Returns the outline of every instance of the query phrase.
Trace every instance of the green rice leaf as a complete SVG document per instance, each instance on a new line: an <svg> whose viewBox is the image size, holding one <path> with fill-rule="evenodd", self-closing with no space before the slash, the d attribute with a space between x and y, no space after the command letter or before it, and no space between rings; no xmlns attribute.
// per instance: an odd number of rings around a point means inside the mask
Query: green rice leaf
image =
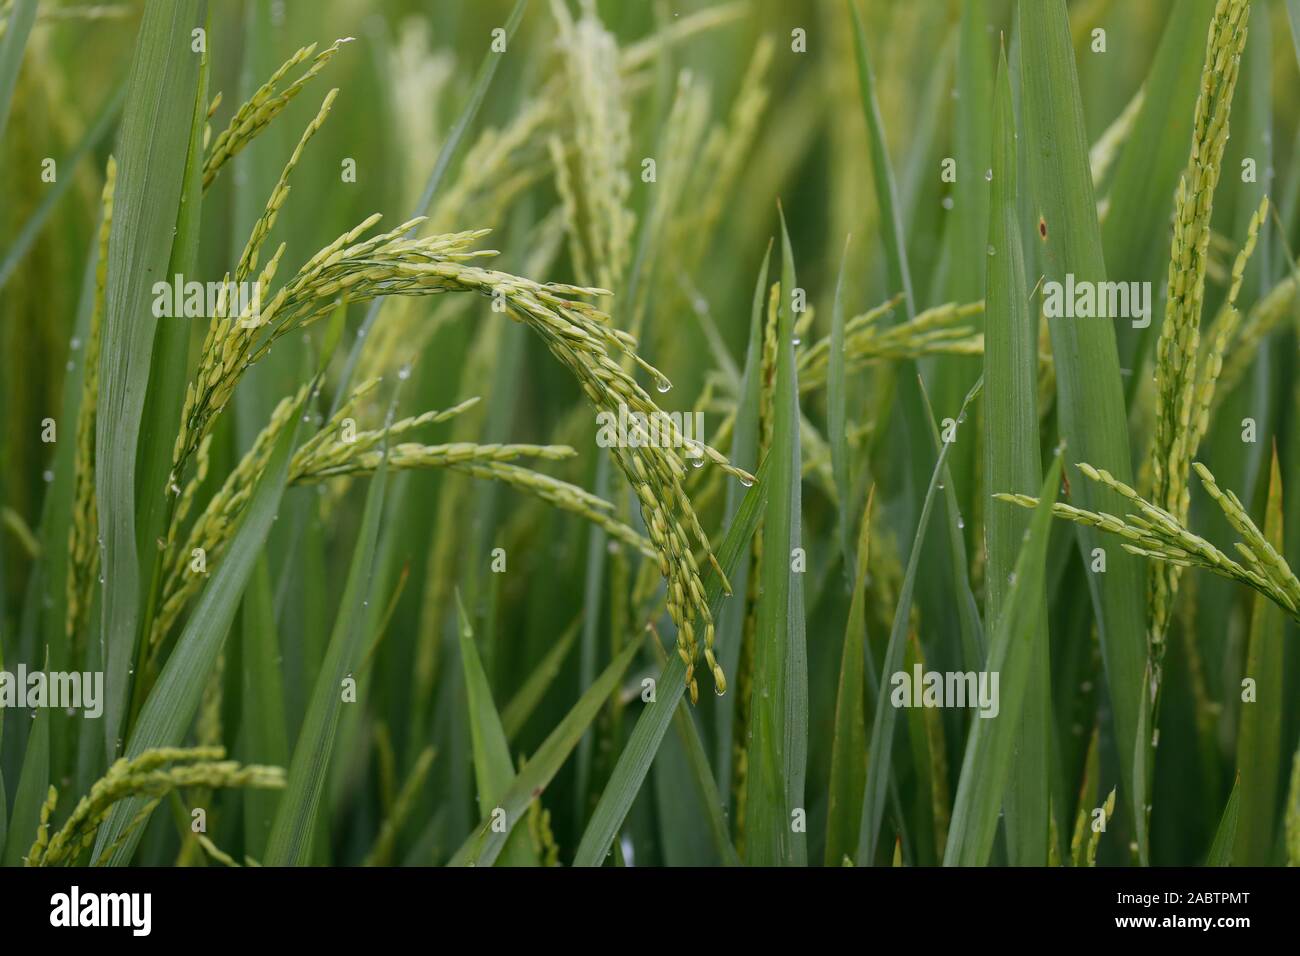
<svg viewBox="0 0 1300 956"><path fill-rule="evenodd" d="M827 436L830 443L832 469L839 506L839 533L845 584L853 591L852 527L852 500L847 433L845 425L847 400L845 376L843 287L844 269L851 237L846 237L840 268L837 274L831 319L830 348L827 377Z"/></svg>
<svg viewBox="0 0 1300 956"><path fill-rule="evenodd" d="M1205 865L1209 867L1226 867L1231 865L1240 821L1241 797L1241 780L1238 775L1235 781L1216 831L1215 837L1208 854Z"/></svg>
<svg viewBox="0 0 1300 956"><path fill-rule="evenodd" d="M8 826L9 835L2 859L5 866L20 866L36 837L41 808L45 802L50 784L50 708L40 707L32 721L24 753L22 768L18 781L12 813Z"/></svg>
<svg viewBox="0 0 1300 956"><path fill-rule="evenodd" d="M845 858L851 859L858 845L860 814L865 786L866 765L863 757L867 752L864 700L864 677L867 645L865 616L866 586L870 548L870 522L874 493L873 487L861 520L851 601L844 636L835 709L835 725L832 749L825 861L825 866L839 866Z"/></svg>
<svg viewBox="0 0 1300 956"><path fill-rule="evenodd" d="M476 778L479 814L484 818L489 818L494 808L491 795L505 792L516 779L505 732L492 700L491 691L475 643L473 630L457 590L458 634L469 708L469 721ZM538 862L525 829L515 829L507 840L498 862L507 866L537 866Z"/></svg>
<svg viewBox="0 0 1300 956"><path fill-rule="evenodd" d="M283 428L245 512L245 517L226 554L209 579L143 707L126 746L125 755L131 759L152 748L179 746L198 710L206 686L279 507L285 487L296 436L299 413L295 409L292 427ZM114 846L146 803L142 797L118 803L99 832L93 857L98 858L107 847ZM144 831L137 825L110 856L110 865L128 864Z"/></svg>
<svg viewBox="0 0 1300 956"><path fill-rule="evenodd" d="M311 857L313 834L343 703L342 684L359 668L361 651L366 642L368 613L367 605L388 477L388 457L384 453L371 481L347 579L330 640L293 753L286 789L281 799L268 840L265 864L272 866L305 865Z"/></svg>
<svg viewBox="0 0 1300 956"><path fill-rule="evenodd" d="M740 866L739 857L731 841L719 791L709 766L707 757L691 707L680 696L673 720L685 757L690 779L695 788L715 852L725 866ZM649 642L661 668L667 668L668 657L657 637L653 636Z"/></svg>
<svg viewBox="0 0 1300 956"><path fill-rule="evenodd" d="M36 16L37 0L17 0L10 9L3 38L0 42L0 143L3 139L28 37Z"/></svg>
<svg viewBox="0 0 1300 956"><path fill-rule="evenodd" d="M859 866L873 865L877 852L880 828L891 777L892 754L898 710L891 704L887 690L892 675L900 671L903 665L912 604L924 539L951 444L945 444L939 455L924 498L912 547L899 591L889 640L881 673L868 751L866 782L855 862ZM964 414L983 386L982 376L966 396L959 417Z"/></svg>
<svg viewBox="0 0 1300 956"><path fill-rule="evenodd" d="M1284 759L1283 738L1283 707L1285 700L1285 613L1277 604L1258 592L1253 597L1244 677L1252 682L1250 699L1242 702L1237 744L1237 776L1242 811L1233 842L1232 863L1242 866L1266 866L1274 862L1278 815L1277 797ZM1283 514L1281 475L1276 447L1271 460L1263 536L1278 552L1282 554Z"/></svg>
<svg viewBox="0 0 1300 956"><path fill-rule="evenodd" d="M253 572L244 599L241 619L242 731L245 762L276 766L287 766L291 754L286 720L279 634L275 619L268 562L263 554ZM259 860L264 857L267 841L280 799L280 791L247 787L244 791L244 828L246 853Z"/></svg>
<svg viewBox="0 0 1300 956"><path fill-rule="evenodd" d="M762 389L763 320L767 301L771 245L769 241L753 291L745 365L738 399L730 458L736 466L754 473L757 467L759 418ZM733 736L738 695L725 695L715 700L715 773L724 807L729 806L732 794ZM716 618L718 622L715 642L719 661L725 673L734 674L738 670L746 611L745 599L725 602ZM731 528L747 494L743 485L733 481L727 485L724 526ZM726 569L735 595L747 595L752 561L746 557Z"/></svg>
<svg viewBox="0 0 1300 956"><path fill-rule="evenodd" d="M1078 281L1100 282L1106 280L1079 88L1064 0L1018 3L1022 83L1022 119L1029 157L1028 180L1030 203L1039 232L1039 260L1046 280L1064 283L1068 272ZM1105 319L1049 318L1056 373L1058 426L1071 460L1066 472L1079 508L1123 515L1125 506L1120 496L1085 479L1074 464L1081 461L1105 468L1125 483L1132 480L1129 441L1114 326ZM1134 557L1101 539L1095 529L1077 529L1082 558L1090 565L1095 547L1107 555L1107 572L1088 575L1098 624L1103 660L1113 708L1125 803L1133 821L1146 812L1146 780L1133 779L1134 751L1138 743L1139 709L1148 707L1144 686L1147 616L1144 567ZM1146 860L1146 844L1139 840L1140 857Z"/></svg>
<svg viewBox="0 0 1300 956"><path fill-rule="evenodd" d="M1038 409L1038 320L1028 307L1023 253L1020 241L1015 120L1005 52L999 58L993 105L992 193L988 239L984 369L985 393L984 421L985 529L987 554L986 617L989 633L995 633L1012 587L1010 582L1030 524L1030 514L1023 509L1006 507L992 500L992 493L1006 491L1032 496L1041 484ZM1031 657L1011 776L1006 794L1008 856L1013 865L1047 865L1049 782L1050 677L1045 615L1032 624Z"/></svg>
<svg viewBox="0 0 1300 956"><path fill-rule="evenodd" d="M801 457L799 450L799 406L793 347L793 291L796 285L792 253L782 214L782 284L778 317L773 436L769 457L773 462L764 517L764 547L760 565L761 583L755 635L748 766L745 849L751 865L800 865L806 854L804 827L794 828L794 814L806 814L803 799L807 738L807 671L801 591L802 574L794 570L795 549L800 548Z"/></svg>
<svg viewBox="0 0 1300 956"><path fill-rule="evenodd" d="M532 803L546 788L617 685L640 647L640 638L631 641L589 688L516 776L512 784L495 799L488 800L493 811L475 830L451 859L449 866L491 866L497 859L508 839L510 831ZM497 810L504 812L505 828L504 833L493 822L501 817Z"/></svg>
<svg viewBox="0 0 1300 956"><path fill-rule="evenodd" d="M574 862L574 866L598 866L603 863L644 781L678 703L685 689L685 664L674 654L657 681L655 699L646 706L633 729L579 843ZM745 555L764 509L773 458L769 455L755 476L756 482L746 495L715 556L729 580ZM710 609L716 618L723 608L723 591L721 582L715 574L710 576L705 587ZM733 602L739 597L733 593Z"/></svg>
<svg viewBox="0 0 1300 956"><path fill-rule="evenodd" d="M1025 696L1036 662L1036 645L1046 642L1042 621L1045 591L1046 552L1051 522L1051 507L1059 487L1062 462L1060 450L1041 487L1039 500L1004 594L1000 614L994 623L986 672L999 675L999 713L993 717L977 716L972 722L961 771L944 860L946 865L985 865L989 861L1017 738L1021 738ZM1045 806L1041 821L1044 832L1038 837L1046 863L1047 817ZM993 218L999 218L995 200Z"/></svg>
<svg viewBox="0 0 1300 956"><path fill-rule="evenodd" d="M577 624L567 629L529 676L501 712L501 723L508 740L514 740L518 735L560 673L578 635Z"/></svg>
<svg viewBox="0 0 1300 956"><path fill-rule="evenodd" d="M118 754L131 681L130 671L140 625L141 560L136 540L137 460L148 457L149 447L138 447L157 321L151 306L151 287L163 277L170 258L182 192L199 68L198 57L191 51L190 32L201 23L199 0L151 0L145 7L129 81L119 146L115 210L110 236L96 436L96 499L101 533L102 627L105 674L105 710L102 720L108 757ZM171 444L175 435L147 439Z"/></svg>

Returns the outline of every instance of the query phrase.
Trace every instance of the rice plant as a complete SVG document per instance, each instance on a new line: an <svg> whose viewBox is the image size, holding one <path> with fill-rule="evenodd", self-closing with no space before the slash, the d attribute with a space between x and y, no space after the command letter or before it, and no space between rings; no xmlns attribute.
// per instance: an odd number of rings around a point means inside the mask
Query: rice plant
<svg viewBox="0 0 1300 956"><path fill-rule="evenodd" d="M1300 5L1263 0L1161 0L1139 4L1053 0L696 0L679 6L587 0L62 3L0 2L0 315L0 861L9 866L893 866L1300 865L1300 427L1299 116L1288 94L1300 65Z"/></svg>

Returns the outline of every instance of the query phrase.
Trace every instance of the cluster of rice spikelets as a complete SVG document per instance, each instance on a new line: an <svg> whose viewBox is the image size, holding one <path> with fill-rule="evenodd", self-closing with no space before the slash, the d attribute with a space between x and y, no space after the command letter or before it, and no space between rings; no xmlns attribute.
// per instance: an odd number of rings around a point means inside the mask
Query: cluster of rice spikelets
<svg viewBox="0 0 1300 956"><path fill-rule="evenodd" d="M983 336L971 322L972 318L983 314L983 300L966 304L948 303L921 311L913 320L890 326L882 326L878 320L891 314L902 300L901 294L844 323L846 371L857 370L874 361L907 359L936 354L983 355ZM801 351L798 358L800 390L809 391L826 386L831 342L828 337Z"/></svg>
<svg viewBox="0 0 1300 956"><path fill-rule="evenodd" d="M52 837L49 833L49 821L57 805L57 791L52 785L41 811L37 836L26 859L28 866L52 866L73 864L93 842L98 828L118 801L139 796L153 798L127 829L128 833L141 823L163 797L175 790L188 787L219 788L245 787L276 789L284 787L285 776L282 768L243 764L225 760L225 750L220 747L151 749L132 759L119 758L81 800L63 825ZM105 848L99 860L110 857L115 847Z"/></svg>
<svg viewBox="0 0 1300 956"><path fill-rule="evenodd" d="M1252 307L1238 327L1226 350L1214 400L1216 404L1229 394L1246 374L1263 340L1282 324L1296 317L1295 307L1300 280L1300 268L1276 285ZM1300 331L1300 321L1296 327Z"/></svg>
<svg viewBox="0 0 1300 956"><path fill-rule="evenodd" d="M293 99L310 80L321 71L344 43L351 42L351 37L339 39L312 58L317 44L311 44L298 50L237 110L227 126L210 145L203 169L203 187L208 187L224 165L252 141ZM313 58L307 70L282 90L276 91L281 82L293 68L309 59ZM219 103L219 95L213 100L212 109Z"/></svg>
<svg viewBox="0 0 1300 956"><path fill-rule="evenodd" d="M1300 582L1285 561L1252 520L1235 494L1221 489L1207 468L1197 461L1194 467L1208 493L1243 540L1234 544L1245 563L1234 560L1211 543L1186 528L1183 521L1168 510L1143 498L1130 486L1114 478L1109 472L1081 463L1078 468L1090 479L1102 483L1128 500L1136 510L1122 518L1106 513L1087 511L1062 502L1054 503L1053 510L1057 516L1119 535L1122 539L1121 546L1131 553L1157 559L1158 565L1181 568L1199 567L1244 584L1265 595L1300 621ZM994 498L1031 508L1037 505L1037 499L1030 496L998 493Z"/></svg>
<svg viewBox="0 0 1300 956"><path fill-rule="evenodd" d="M1177 191L1166 309L1156 353L1157 411L1151 461L1154 501L1179 524L1185 523L1189 507L1188 473L1194 449L1197 380L1196 375L1213 197L1219 178L1229 130L1229 116L1242 51L1246 41L1249 0L1219 0L1208 34L1205 59L1195 111L1191 154ZM1181 569L1178 563L1162 562L1152 567L1148 588L1151 608L1149 640L1156 680Z"/></svg>
<svg viewBox="0 0 1300 956"><path fill-rule="evenodd" d="M1269 200L1265 197L1249 221L1246 241L1234 261L1227 297L1212 326L1197 367L1194 391L1194 409L1188 446L1188 454L1194 457L1208 429L1210 413L1219 389L1225 354L1241 323L1241 313L1235 306L1249 260L1256 246L1259 230L1267 214Z"/></svg>
<svg viewBox="0 0 1300 956"><path fill-rule="evenodd" d="M575 22L562 0L552 0L551 8L557 28L557 41L568 95L563 98L569 109L566 136L552 135L548 143L571 228L571 253L579 282L617 288L631 258L631 238L636 219L628 204L632 180L627 170L630 144L629 117L624 103L617 42L590 8Z"/></svg>
<svg viewBox="0 0 1300 956"><path fill-rule="evenodd" d="M74 455L74 482L72 520L69 528L68 571L66 583L66 633L70 639L79 633L92 599L99 557L97 513L95 499L94 463L99 370L107 271L107 250L113 215L113 201L116 179L116 161L109 156L102 198L102 213L98 237L95 296L84 346L84 371L76 429L76 449Z"/></svg>

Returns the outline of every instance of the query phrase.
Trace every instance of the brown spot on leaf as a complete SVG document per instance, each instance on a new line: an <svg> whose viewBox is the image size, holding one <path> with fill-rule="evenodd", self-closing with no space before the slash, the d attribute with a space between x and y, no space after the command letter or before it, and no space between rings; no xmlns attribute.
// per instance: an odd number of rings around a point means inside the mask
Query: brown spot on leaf
<svg viewBox="0 0 1300 956"><path fill-rule="evenodd" d="M1038 228L1040 236L1043 240L1046 240L1048 234L1047 225L1044 219L1040 217Z"/></svg>

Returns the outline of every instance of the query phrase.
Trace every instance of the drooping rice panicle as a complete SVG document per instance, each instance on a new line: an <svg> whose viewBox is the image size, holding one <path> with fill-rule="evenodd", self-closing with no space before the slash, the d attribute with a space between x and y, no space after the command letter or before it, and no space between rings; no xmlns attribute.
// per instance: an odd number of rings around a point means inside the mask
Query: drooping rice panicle
<svg viewBox="0 0 1300 956"><path fill-rule="evenodd" d="M248 787L263 789L278 789L284 786L285 776L282 768L242 764L226 760L224 747L199 747L195 748L163 748L146 751L134 759L119 758L79 802L60 830L47 840L40 835L26 859L29 866L53 866L73 864L82 852L94 841L98 828L116 803L134 796L162 797L174 790L190 787L221 788ZM47 806L52 810L57 797L55 788L51 787ZM43 825L50 814L43 811Z"/></svg>
<svg viewBox="0 0 1300 956"><path fill-rule="evenodd" d="M78 634L89 608L98 567L99 551L97 544L98 526L95 496L94 460L100 360L108 255L108 244L113 214L113 198L116 180L116 161L110 156L107 162L102 198L102 214L98 237L95 296L84 345L84 372L77 420L72 517L69 533L65 631L70 639Z"/></svg>
<svg viewBox="0 0 1300 956"><path fill-rule="evenodd" d="M1191 462L1197 362L1214 193L1219 180L1229 129L1229 118L1242 50L1246 41L1249 0L1218 0L1206 41L1206 53L1195 111L1190 158L1177 190L1165 313L1156 351L1157 406L1154 441L1151 452L1152 500L1185 523L1190 503L1187 481ZM1154 666L1153 683L1158 683L1165 639L1181 569L1174 563L1156 563L1149 574L1149 651Z"/></svg>

